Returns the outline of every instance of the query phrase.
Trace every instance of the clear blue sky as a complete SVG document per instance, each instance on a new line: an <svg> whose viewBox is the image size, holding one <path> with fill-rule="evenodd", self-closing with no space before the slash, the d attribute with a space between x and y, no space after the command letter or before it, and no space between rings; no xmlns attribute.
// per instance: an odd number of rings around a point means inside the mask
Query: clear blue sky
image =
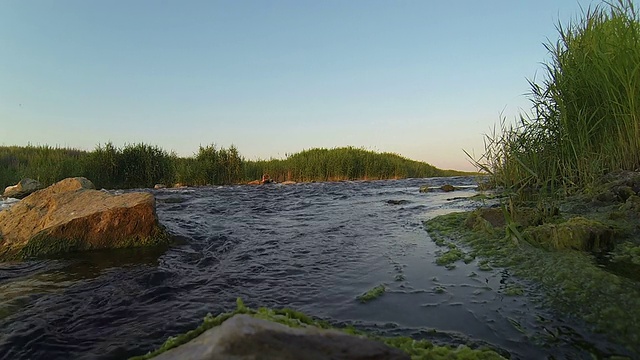
<svg viewBox="0 0 640 360"><path fill-rule="evenodd" d="M383 152L392 152L444 168L473 170L462 150L482 154L483 138L499 120L501 111L512 121L521 109L529 109L527 79L543 73L541 63L550 59L542 43L557 39L556 25L577 18L593 2L584 0L396 1L359 0L223 1L172 1L0 0L0 145L49 145L92 150L97 144L111 141L116 145L145 142L185 156L193 155L200 145L236 146L247 159L278 157L310 148L352 146Z"/></svg>

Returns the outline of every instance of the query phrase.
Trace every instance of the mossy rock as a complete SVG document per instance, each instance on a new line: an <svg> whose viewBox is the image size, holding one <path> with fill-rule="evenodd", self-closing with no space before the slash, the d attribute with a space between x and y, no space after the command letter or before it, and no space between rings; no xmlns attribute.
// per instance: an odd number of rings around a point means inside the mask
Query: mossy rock
<svg viewBox="0 0 640 360"><path fill-rule="evenodd" d="M638 215L640 215L640 196L635 195L631 195L631 196L627 198L624 204L620 206L620 210L634 213Z"/></svg>
<svg viewBox="0 0 640 360"><path fill-rule="evenodd" d="M441 190L444 192L451 192L456 190L454 186L449 184L445 184L440 187L440 191Z"/></svg>
<svg viewBox="0 0 640 360"><path fill-rule="evenodd" d="M534 245L538 245L549 250L556 250L571 249L585 251L596 251L609 250L614 247L614 230L598 221L592 220L582 217L575 217L559 224L545 224L525 229L523 233L525 239Z"/></svg>
<svg viewBox="0 0 640 360"><path fill-rule="evenodd" d="M507 223L503 209L498 207L491 208L480 208L472 212L466 220L465 225L469 228L477 231L480 230L491 232L491 228L503 228ZM538 210L527 208L521 208L516 211L515 214L511 214L512 219L518 226L525 227L542 224L543 217Z"/></svg>
<svg viewBox="0 0 640 360"><path fill-rule="evenodd" d="M386 289L386 287L382 284L373 288L359 296L355 298L362 303L366 303L375 299L381 296L385 293Z"/></svg>

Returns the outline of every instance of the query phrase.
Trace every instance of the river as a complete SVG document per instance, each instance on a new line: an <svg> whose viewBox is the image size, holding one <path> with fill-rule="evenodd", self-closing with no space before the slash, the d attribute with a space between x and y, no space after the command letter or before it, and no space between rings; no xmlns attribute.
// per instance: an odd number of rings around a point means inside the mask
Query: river
<svg viewBox="0 0 640 360"><path fill-rule="evenodd" d="M468 198L476 194L474 178L446 178L213 187L154 190L159 219L181 243L168 249L141 249L94 252L54 259L0 264L0 359L124 359L153 350L169 337L197 327L205 315L233 310L238 296L250 307L289 307L339 325L350 325L385 335L407 335L446 344L488 345L515 359L562 358L585 358L625 352L592 331L588 325L547 308L535 285L511 277L506 269L479 271L477 260L450 270L435 264L435 256L444 250L431 241L422 221L444 213L474 209L479 203ZM355 297L382 283L388 290L381 297L363 305ZM458 191L419 193L420 185L453 184ZM506 296L505 288L515 283L526 290L523 296Z"/></svg>

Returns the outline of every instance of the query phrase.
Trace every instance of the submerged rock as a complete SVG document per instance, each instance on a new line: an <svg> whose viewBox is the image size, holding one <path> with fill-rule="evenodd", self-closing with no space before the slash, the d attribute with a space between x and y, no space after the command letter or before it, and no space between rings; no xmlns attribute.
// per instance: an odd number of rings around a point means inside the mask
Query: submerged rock
<svg viewBox="0 0 640 360"><path fill-rule="evenodd" d="M391 199L386 201L386 203L390 205L402 205L409 204L410 202L410 201L403 199L395 200L397 199Z"/></svg>
<svg viewBox="0 0 640 360"><path fill-rule="evenodd" d="M29 178L25 178L15 185L6 187L2 196L5 197L12 198L21 199L29 195L34 192L43 188L43 185L39 181Z"/></svg>
<svg viewBox="0 0 640 360"><path fill-rule="evenodd" d="M426 185L420 186L419 191L420 192L422 193L431 192L438 190L445 192L450 192L456 190L454 186L449 184L445 184L437 188Z"/></svg>
<svg viewBox="0 0 640 360"><path fill-rule="evenodd" d="M94 185L85 178L80 177L65 179L45 189L35 192L8 209L0 211L0 259L40 257L82 250L116 248L152 245L168 242L168 235L158 221L155 209L155 199L152 194L139 192L114 195L107 192L95 190Z"/></svg>
<svg viewBox="0 0 640 360"><path fill-rule="evenodd" d="M369 360L382 359L409 359L408 355L400 350L366 338L347 334L336 330L329 330L313 327L293 328L277 323L253 317L248 315L238 314L227 320L219 326L210 329L191 341L185 344L165 352L154 358L159 360L188 359L196 360L231 359L239 360L260 359L365 359Z"/></svg>
<svg viewBox="0 0 640 360"><path fill-rule="evenodd" d="M440 187L440 191L441 190L445 192L450 192L455 190L455 188L454 186L449 184L445 184Z"/></svg>

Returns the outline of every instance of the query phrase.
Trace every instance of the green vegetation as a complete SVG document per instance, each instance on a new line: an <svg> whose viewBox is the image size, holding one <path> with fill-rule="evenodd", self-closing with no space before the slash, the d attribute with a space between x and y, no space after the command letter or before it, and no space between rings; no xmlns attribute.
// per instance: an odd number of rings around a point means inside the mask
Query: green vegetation
<svg viewBox="0 0 640 360"><path fill-rule="evenodd" d="M158 349L145 355L131 358L130 360L144 360L152 358L166 351L186 343L202 334L207 330L219 325L236 314L247 314L259 318L283 324L292 327L303 327L312 326L324 329L334 328L326 322L314 319L302 313L289 309L276 310L265 308L254 310L246 307L240 298L237 298L237 307L233 312L225 313L215 316L208 314L201 325L197 328L179 336L171 337ZM407 353L413 360L424 359L442 360L447 359L453 360L458 359L505 359L493 350L484 348L478 349L472 349L464 345L456 346L438 346L427 340L415 340L408 337L382 337L362 332L352 327L339 329L349 334L365 336L371 339L383 342L392 347L397 348Z"/></svg>
<svg viewBox="0 0 640 360"><path fill-rule="evenodd" d="M605 173L616 170L633 170L640 167L640 65L640 20L631 0L620 0L604 3L586 11L581 19L566 26L558 25L560 40L546 46L552 58L545 67L546 73L541 84L531 81L532 115L521 115L518 126L509 126L503 119L501 130L486 136L486 153L475 162L479 168L491 174L494 184L523 195L532 189L541 189L546 193L564 193L573 189L588 187Z"/></svg>
<svg viewBox="0 0 640 360"><path fill-rule="evenodd" d="M15 184L23 178L34 178L47 186L66 177L83 176L93 181L97 188L136 188L151 187L159 183L170 185L177 183L196 186L203 185L219 185L243 183L261 178L262 174L267 173L277 182L288 181L304 182L313 181L363 180L464 175L469 173L438 169L426 163L409 160L398 155L389 153L379 153L351 147L331 149L311 149L280 159L251 161L245 160L234 146L228 148L218 148L214 145L199 148L193 157L181 158L156 146L144 144L131 144L118 149L111 142L97 146L92 152L63 148L54 148L46 146L0 147L0 188Z"/></svg>
<svg viewBox="0 0 640 360"><path fill-rule="evenodd" d="M591 253L569 248L560 250L524 240L516 235L507 224L492 225L487 221L481 222L480 211L468 213L455 213L434 218L425 222L427 230L436 243L450 248L449 243L465 245L478 259L478 269L485 271L497 267L508 268L515 276L534 281L541 285L547 304L559 310L580 318L594 325L597 331L605 334L614 342L625 346L631 351L640 353L640 284L629 274L618 275L612 271L611 266L603 267ZM625 261L632 262L637 253L640 240L636 230L640 224L639 214L628 213L611 223L611 227L617 229L616 237L626 245L616 249L612 265L623 268L630 267ZM581 215L586 218L607 218L619 208L619 203L594 209ZM519 295L525 292L520 285L509 285L502 291L506 295ZM573 219L575 215L568 213L555 221L561 224L569 222L563 218ZM515 227L522 230L546 225L525 225L516 222ZM571 232L565 232L566 237L572 237ZM635 219L629 227L630 216ZM582 219L577 226L582 227ZM598 240L595 234L593 240ZM459 251L465 251L458 246Z"/></svg>
<svg viewBox="0 0 640 360"><path fill-rule="evenodd" d="M373 288L359 296L356 299L362 303L366 303L379 297L383 295L386 291L386 287L382 284Z"/></svg>

